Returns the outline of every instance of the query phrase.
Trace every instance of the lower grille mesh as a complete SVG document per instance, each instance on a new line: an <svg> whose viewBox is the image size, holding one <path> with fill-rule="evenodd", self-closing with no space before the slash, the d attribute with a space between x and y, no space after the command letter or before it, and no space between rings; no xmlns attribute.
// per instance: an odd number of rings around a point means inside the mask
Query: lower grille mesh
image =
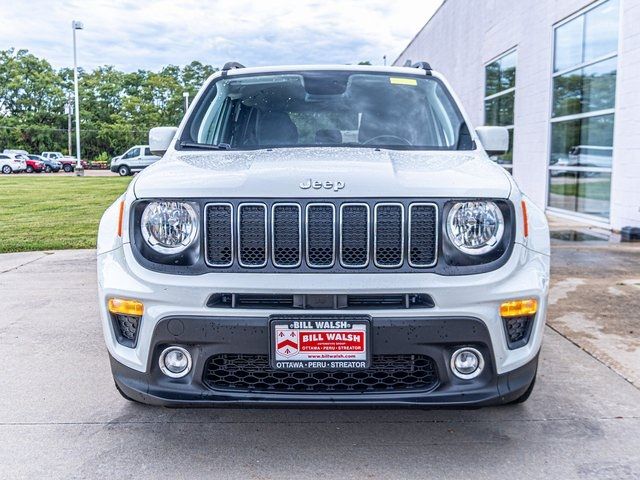
<svg viewBox="0 0 640 480"><path fill-rule="evenodd" d="M529 339L533 316L521 316L523 317L506 318L504 319L508 342L509 349L513 349L521 347L527 344Z"/></svg>
<svg viewBox="0 0 640 480"><path fill-rule="evenodd" d="M114 331L117 340L120 344L133 349L136 345L140 322L140 317L119 314L115 314L112 318L114 321Z"/></svg>
<svg viewBox="0 0 640 480"><path fill-rule="evenodd" d="M408 390L427 390L435 388L439 382L435 363L430 357L423 355L374 355L370 369L343 371L284 371L274 369L268 364L268 355L228 354L218 354L208 360L204 373L203 382L209 389L254 392L320 392L343 393L366 392L392 392Z"/></svg>

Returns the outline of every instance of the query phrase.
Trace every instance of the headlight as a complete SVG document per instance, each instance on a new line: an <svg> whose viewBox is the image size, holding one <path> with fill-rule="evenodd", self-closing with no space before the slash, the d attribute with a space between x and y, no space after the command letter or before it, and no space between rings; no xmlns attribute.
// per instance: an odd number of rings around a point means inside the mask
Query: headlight
<svg viewBox="0 0 640 480"><path fill-rule="evenodd" d="M145 208L141 218L141 229L143 238L150 247L158 252L166 254L176 254L185 250L196 238L198 230L198 219L195 210L189 203L173 201L155 201L149 203Z"/></svg>
<svg viewBox="0 0 640 480"><path fill-rule="evenodd" d="M491 251L499 244L504 232L504 218L500 208L493 202L487 201L456 203L450 210L447 221L447 231L450 241L461 251L470 255L480 255Z"/></svg>

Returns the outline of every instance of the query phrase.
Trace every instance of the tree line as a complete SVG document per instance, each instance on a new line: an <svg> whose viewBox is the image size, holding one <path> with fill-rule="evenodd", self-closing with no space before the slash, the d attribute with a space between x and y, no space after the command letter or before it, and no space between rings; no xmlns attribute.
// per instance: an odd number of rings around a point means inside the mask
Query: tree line
<svg viewBox="0 0 640 480"><path fill-rule="evenodd" d="M204 81L218 69L196 61L182 67L169 65L156 72L145 70L127 73L110 66L103 66L90 71L79 69L79 82L82 158L89 160L103 160L122 153L136 143L147 143L149 129L155 126L177 126L184 114L184 91L192 98ZM73 70L69 68L54 69L49 62L24 50L10 49L0 51L0 148L23 149L31 152L54 151L75 154L75 132L72 132L72 152L68 151L69 105L73 109ZM71 130L75 127L72 119Z"/></svg>

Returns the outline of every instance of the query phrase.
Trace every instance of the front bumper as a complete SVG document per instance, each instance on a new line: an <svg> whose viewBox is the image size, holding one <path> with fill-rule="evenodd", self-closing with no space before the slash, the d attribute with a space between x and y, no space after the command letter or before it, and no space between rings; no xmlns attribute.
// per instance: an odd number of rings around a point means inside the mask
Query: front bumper
<svg viewBox="0 0 640 480"><path fill-rule="evenodd" d="M269 318L241 318L171 317L158 323L153 334L149 372L139 372L125 366L111 357L112 372L119 389L128 397L144 403L168 406L193 406L254 404L295 406L310 405L363 406L381 405L388 406L482 406L506 403L514 400L524 393L535 377L537 366L537 355L522 367L501 375L496 374L490 337L487 329L481 321L471 318L447 318L426 320L418 318L377 318L371 322L372 349L377 356L406 354L432 358L438 378L427 387L406 384L398 389L341 392L295 391L275 391L271 388L255 389L232 383L210 387L207 381L209 358L226 354L241 354L249 356L268 356ZM461 345L475 347L486 359L484 370L477 378L462 381L452 374L449 365L450 355ZM162 374L158 362L161 351L169 345L179 345L188 349L193 357L193 368L187 376L174 380Z"/></svg>
<svg viewBox="0 0 640 480"><path fill-rule="evenodd" d="M189 405L227 403L319 404L452 405L483 405L507 402L524 392L534 377L545 323L549 277L549 257L517 244L506 264L496 270L482 274L450 277L433 274L369 274L215 273L191 276L175 275L149 271L136 262L128 243L98 254L98 275L100 310L106 344L110 354L116 383L128 396L141 401L166 405ZM293 314L335 315L343 312L334 310L303 311L214 308L206 306L211 294L220 292L249 293L364 294L387 293L427 293L433 298L436 307L421 309L349 310L349 314L370 316L377 340L372 353L426 353L437 362L439 378L438 387L432 390L395 393L294 395L215 391L203 386L202 373L206 360L216 352L239 353L267 352L269 337L266 331L270 315ZM528 343L520 348L508 349L503 320L497 311L502 301L520 298L536 298L539 305ZM135 348L119 344L107 306L108 299L113 297L136 299L145 303ZM454 346L478 345L487 361L486 374L474 381L461 383L453 379L446 362ZM188 347L194 356L194 371L184 379L173 380L160 375L158 364L159 348L170 344L180 344ZM185 337L166 337L165 321L176 317L185 325ZM249 340L235 338L238 330L252 333ZM450 337L445 341L433 332L439 327ZM466 326L461 330L452 323L464 320ZM220 329L211 331L212 325L221 325ZM392 333L404 329L399 336Z"/></svg>

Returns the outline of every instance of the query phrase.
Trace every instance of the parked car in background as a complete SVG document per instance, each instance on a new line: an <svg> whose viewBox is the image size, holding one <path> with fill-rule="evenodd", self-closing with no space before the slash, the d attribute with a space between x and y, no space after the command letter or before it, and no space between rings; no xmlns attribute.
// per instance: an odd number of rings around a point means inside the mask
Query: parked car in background
<svg viewBox="0 0 640 480"><path fill-rule="evenodd" d="M16 154L10 153L4 154L0 154L0 171L4 174L17 173L26 170L27 166L26 161L20 158Z"/></svg>
<svg viewBox="0 0 640 480"><path fill-rule="evenodd" d="M50 172L56 173L60 171L62 167L61 163L55 160L45 158L39 155L31 154L28 155L29 159L39 161L44 164L44 171L47 173L52 173Z"/></svg>
<svg viewBox="0 0 640 480"><path fill-rule="evenodd" d="M67 173L75 171L76 159L68 156L64 156L61 152L42 152L41 156L47 159L51 159L61 163L63 170ZM82 159L81 162L83 168L88 168L88 163Z"/></svg>
<svg viewBox="0 0 640 480"><path fill-rule="evenodd" d="M119 173L120 176L128 176L135 172L140 171L160 159L161 157L152 154L148 145L136 145L128 150L122 155L118 157L114 157L111 161L111 171Z"/></svg>
<svg viewBox="0 0 640 480"><path fill-rule="evenodd" d="M28 154L21 154L23 153L15 155L26 162L26 173L40 173L44 171L45 167L44 163L39 160L32 160Z"/></svg>
<svg viewBox="0 0 640 480"><path fill-rule="evenodd" d="M4 149L3 152L3 154L13 154L20 155L20 154L24 155L28 155L28 153L26 150L14 149Z"/></svg>

